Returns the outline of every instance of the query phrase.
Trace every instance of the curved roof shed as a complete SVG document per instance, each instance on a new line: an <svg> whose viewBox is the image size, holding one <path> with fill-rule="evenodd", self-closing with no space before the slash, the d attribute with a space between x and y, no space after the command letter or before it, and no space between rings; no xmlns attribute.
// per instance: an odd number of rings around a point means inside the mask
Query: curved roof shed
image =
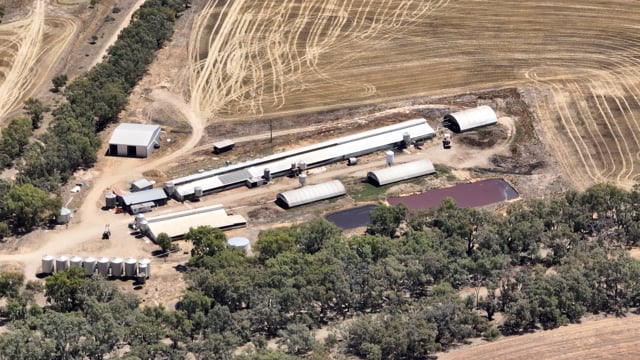
<svg viewBox="0 0 640 360"><path fill-rule="evenodd" d="M277 201L281 202L288 208L302 205L343 195L346 194L346 190L341 181L337 180L331 181L315 185L312 185L296 189L283 192L277 195Z"/></svg>
<svg viewBox="0 0 640 360"><path fill-rule="evenodd" d="M376 185L380 186L417 177L432 174L436 172L434 165L430 160L424 159L414 161L393 166L373 171L367 174L368 179Z"/></svg>
<svg viewBox="0 0 640 360"><path fill-rule="evenodd" d="M479 127L490 125L497 123L497 116L494 110L490 106L484 105L479 107L465 110L449 114L444 116L444 125L456 132L464 132Z"/></svg>

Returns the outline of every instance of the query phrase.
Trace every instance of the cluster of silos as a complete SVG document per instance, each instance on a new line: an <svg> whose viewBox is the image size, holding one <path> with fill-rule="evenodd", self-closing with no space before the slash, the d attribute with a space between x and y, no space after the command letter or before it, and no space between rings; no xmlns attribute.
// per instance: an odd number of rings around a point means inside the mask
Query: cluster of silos
<svg viewBox="0 0 640 360"><path fill-rule="evenodd" d="M144 284L144 280L150 277L150 260L146 258L138 260L134 258L128 258L124 260L118 257L110 259L106 257L101 257L97 259L90 257L83 258L76 256L69 258L65 256L60 256L55 258L49 255L42 256L42 274L49 274L66 270L70 268L84 268L86 276L92 276L97 272L98 274L106 277L110 276L116 278L134 278Z"/></svg>

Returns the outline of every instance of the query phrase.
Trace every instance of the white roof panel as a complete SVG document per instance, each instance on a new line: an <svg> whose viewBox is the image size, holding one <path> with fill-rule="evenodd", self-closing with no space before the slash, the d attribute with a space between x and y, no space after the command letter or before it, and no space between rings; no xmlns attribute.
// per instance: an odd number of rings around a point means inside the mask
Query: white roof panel
<svg viewBox="0 0 640 360"><path fill-rule="evenodd" d="M435 168L431 161L423 159L376 170L368 173L366 176L372 180L380 186L412 178L435 173Z"/></svg>
<svg viewBox="0 0 640 360"><path fill-rule="evenodd" d="M278 199L286 204L289 208L313 202L340 196L346 194L346 190L341 181L337 180L332 181L319 184L306 186L298 189L286 191L277 195Z"/></svg>
<svg viewBox="0 0 640 360"><path fill-rule="evenodd" d="M154 237L163 232L168 234L171 237L180 237L187 233L191 227L196 227L206 225L216 228L233 228L246 225L246 219L240 215L228 215L224 209L219 205L212 205L204 208L189 210L171 214L168 214L148 219L148 226Z"/></svg>
<svg viewBox="0 0 640 360"><path fill-rule="evenodd" d="M461 132L469 130L474 128L493 124L497 123L497 116L493 109L490 106L484 105L479 107L456 112L445 116L445 120L452 120L456 122Z"/></svg>
<svg viewBox="0 0 640 360"><path fill-rule="evenodd" d="M162 188L154 188L156 189L151 189L134 192L128 193L121 196L124 204L128 206L135 204L138 204L146 202L153 202L161 200L166 200L168 197L165 192Z"/></svg>
<svg viewBox="0 0 640 360"><path fill-rule="evenodd" d="M131 123L122 123L117 126L112 135L109 144L115 144L135 146L148 146L154 140L154 133L161 127L157 125L137 124Z"/></svg>

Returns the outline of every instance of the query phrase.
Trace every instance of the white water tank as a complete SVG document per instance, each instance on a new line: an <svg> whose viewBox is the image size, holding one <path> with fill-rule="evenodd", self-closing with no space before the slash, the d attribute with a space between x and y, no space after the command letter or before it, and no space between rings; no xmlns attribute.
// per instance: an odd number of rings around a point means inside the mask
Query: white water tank
<svg viewBox="0 0 640 360"><path fill-rule="evenodd" d="M52 256L48 255L44 255L42 258L42 273L46 274L50 274L54 272L54 259Z"/></svg>
<svg viewBox="0 0 640 360"><path fill-rule="evenodd" d="M61 208L56 220L58 224L67 224L70 222L72 213L73 212L69 209L64 207L62 208Z"/></svg>
<svg viewBox="0 0 640 360"><path fill-rule="evenodd" d="M149 231L149 227L148 220L144 219L142 219L138 224L138 228L140 233L143 234L147 234Z"/></svg>
<svg viewBox="0 0 640 360"><path fill-rule="evenodd" d="M227 240L227 245L228 247L237 248L243 250L246 254L246 252L250 251L251 247L250 241L248 238L242 237L233 237Z"/></svg>
<svg viewBox="0 0 640 360"><path fill-rule="evenodd" d="M109 258L102 256L104 257L100 257L97 261L97 265L98 273L103 276L108 276L109 274L110 261Z"/></svg>
<svg viewBox="0 0 640 360"><path fill-rule="evenodd" d="M121 258L115 257L117 258L113 258L110 260L111 276L116 277L118 278L122 276L123 268L123 261Z"/></svg>
<svg viewBox="0 0 640 360"><path fill-rule="evenodd" d="M84 259L84 264L83 264L85 271L86 276L91 276L95 273L97 262L95 258L89 256Z"/></svg>
<svg viewBox="0 0 640 360"><path fill-rule="evenodd" d="M301 173L298 177L300 185L303 186L305 186L307 178L307 175L305 173Z"/></svg>
<svg viewBox="0 0 640 360"><path fill-rule="evenodd" d="M404 133L403 134L403 146L404 148L408 148L410 145L411 141L411 137L410 133L406 132Z"/></svg>
<svg viewBox="0 0 640 360"><path fill-rule="evenodd" d="M137 275L137 259L133 258L127 258L125 261L125 277L131 278Z"/></svg>
<svg viewBox="0 0 640 360"><path fill-rule="evenodd" d="M78 256L72 256L70 259L70 267L74 268L78 268L82 267L82 258Z"/></svg>
<svg viewBox="0 0 640 360"><path fill-rule="evenodd" d="M390 166L394 163L394 152L392 151L387 151L386 153L386 157L387 165Z"/></svg>
<svg viewBox="0 0 640 360"><path fill-rule="evenodd" d="M112 192L109 192L105 194L105 205L106 209L112 209L116 207L117 203L117 199L116 195Z"/></svg>
<svg viewBox="0 0 640 360"><path fill-rule="evenodd" d="M147 258L143 258L138 261L138 271L139 273L143 272L143 268L146 275L146 279L150 277L150 260Z"/></svg>
<svg viewBox="0 0 640 360"><path fill-rule="evenodd" d="M59 256L56 260L56 270L57 272L66 270L67 268L68 270L68 258L65 256Z"/></svg>
<svg viewBox="0 0 640 360"><path fill-rule="evenodd" d="M347 164L348 166L352 166L357 164L358 160L356 157L350 157L349 159L348 157Z"/></svg>
<svg viewBox="0 0 640 360"><path fill-rule="evenodd" d="M172 196L175 191L175 186L173 182L165 182L163 187L168 196Z"/></svg>
<svg viewBox="0 0 640 360"><path fill-rule="evenodd" d="M203 196L203 188L199 186L195 187L194 188L194 196L195 198L199 198Z"/></svg>

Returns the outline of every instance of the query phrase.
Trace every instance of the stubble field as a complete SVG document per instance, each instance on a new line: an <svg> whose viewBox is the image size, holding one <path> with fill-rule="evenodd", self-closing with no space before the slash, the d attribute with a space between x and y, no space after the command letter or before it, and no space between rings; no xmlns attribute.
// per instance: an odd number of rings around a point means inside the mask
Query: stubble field
<svg viewBox="0 0 640 360"><path fill-rule="evenodd" d="M638 51L640 10L632 0L542 2L538 1L472 1L354 0L350 1L252 0L223 1L213 0L205 4L194 22L188 49L190 64L187 75L190 101L201 112L216 119L246 118L312 111L386 101L411 96L462 93L482 89L516 86L525 92L544 143L575 187L582 189L595 182L610 181L629 188L640 175L640 100L638 96L640 63Z"/></svg>

